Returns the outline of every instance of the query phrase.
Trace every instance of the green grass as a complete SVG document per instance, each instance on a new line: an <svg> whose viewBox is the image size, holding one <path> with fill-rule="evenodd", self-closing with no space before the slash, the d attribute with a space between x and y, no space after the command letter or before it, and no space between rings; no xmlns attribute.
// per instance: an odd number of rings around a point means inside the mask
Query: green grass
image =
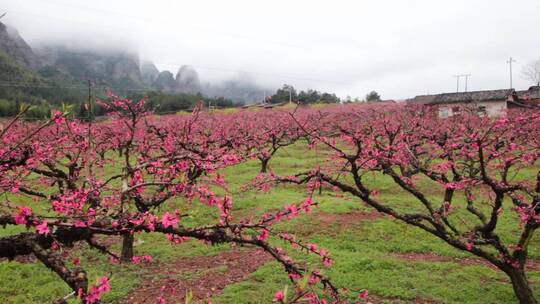
<svg viewBox="0 0 540 304"><path fill-rule="evenodd" d="M319 204L312 214L278 224L275 229L295 233L304 241L317 243L330 251L335 263L333 267L325 270L317 257L298 252L278 240L272 240L277 245L286 248L297 261L304 261L311 267L322 268L333 280L336 285L351 290L351 299L355 298L358 291L368 288L372 295L393 302L410 302L416 299L429 299L444 303L516 303L511 286L503 274L485 266L479 265L463 266L453 262L430 262L401 260L393 257L391 253L424 253L431 252L444 256L461 258L470 257L468 253L454 249L440 240L419 229L385 217L343 225L339 223L323 224L316 214L344 214L354 212L372 212L372 208L367 207L356 198L346 195L339 195L328 189L323 189L322 194L313 197ZM69 293L69 288L53 273L40 264L23 264L16 262L0 262L0 303L45 303ZM255 190L243 191L241 186L250 182L258 173L260 166L259 161L250 161L222 171L229 184L229 188L234 200L234 218L252 217L256 218L266 212L278 209L287 204L299 202L307 195L304 186L280 186L265 194ZM289 284L287 276L281 267L274 261L258 269L246 281L227 286L222 295L213 299L213 303L268 303L276 291ZM105 257L83 246L76 251L83 255L82 263L93 282L100 276L112 274L113 292L107 294L106 301L114 302L124 297L141 283L138 277L139 267L134 265L110 265ZM165 262L185 257L217 255L220 251L230 249L230 245L210 246L194 240L174 246L160 234L137 234L135 250L137 254L151 254L155 259ZM292 174L308 169L324 160L325 150L307 150L300 144L282 149L270 162L270 167L280 175ZM365 175L368 184L380 191L380 199L391 202L394 207L401 210L421 210L420 206L405 192L396 188L389 177L378 175ZM215 209L196 202L188 203L180 199L169 203L169 207L189 211L188 217L181 219L186 226L194 226L215 222L218 215ZM497 230L505 241L516 240L519 224L514 214L506 207ZM420 180L420 185L427 193L429 198L441 200L441 193L429 180ZM459 207L450 219L456 223L462 219L473 220L458 202ZM535 292L540 298L540 272L531 272L529 276ZM530 244L530 256L540 259L540 242L536 236ZM20 228L8 227L0 230L0 236L21 232ZM205 273L180 273L181 278L191 279L203 276ZM529 168L515 178L524 179L535 172ZM120 245L114 245L112 250L118 250ZM226 274L225 267L218 270Z"/></svg>

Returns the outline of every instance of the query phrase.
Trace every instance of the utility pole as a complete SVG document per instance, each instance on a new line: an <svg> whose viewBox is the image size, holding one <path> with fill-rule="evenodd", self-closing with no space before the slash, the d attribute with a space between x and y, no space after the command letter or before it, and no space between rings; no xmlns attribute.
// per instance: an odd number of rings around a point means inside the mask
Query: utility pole
<svg viewBox="0 0 540 304"><path fill-rule="evenodd" d="M457 81L456 93L457 92L459 92L459 81L461 76L462 78L462 75L455 75L452 77L456 77Z"/></svg>
<svg viewBox="0 0 540 304"><path fill-rule="evenodd" d="M292 87L289 87L289 103L292 103Z"/></svg>
<svg viewBox="0 0 540 304"><path fill-rule="evenodd" d="M467 92L468 86L468 78L472 75L470 74L464 74L466 75L461 75L465 77L465 92Z"/></svg>
<svg viewBox="0 0 540 304"><path fill-rule="evenodd" d="M459 81L461 77L465 77L465 92L467 92L468 86L468 78L472 75L470 74L461 74L452 76L457 78L457 85L456 92L459 92Z"/></svg>
<svg viewBox="0 0 540 304"><path fill-rule="evenodd" d="M509 64L510 80L510 89L514 88L513 87L512 78L513 75L512 74L512 63L515 62L516 62L511 56L507 62Z"/></svg>
<svg viewBox="0 0 540 304"><path fill-rule="evenodd" d="M91 122L93 118L93 114L92 99L91 89L92 87L92 83L90 79L88 79L88 116L89 122Z"/></svg>

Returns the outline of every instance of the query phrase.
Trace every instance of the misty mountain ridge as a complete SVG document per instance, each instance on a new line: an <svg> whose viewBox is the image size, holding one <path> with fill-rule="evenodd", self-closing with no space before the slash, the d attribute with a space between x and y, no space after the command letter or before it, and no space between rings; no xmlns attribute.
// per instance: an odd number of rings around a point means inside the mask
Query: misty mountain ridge
<svg viewBox="0 0 540 304"><path fill-rule="evenodd" d="M196 69L187 65L180 67L176 74L166 71L160 71L150 60L140 60L138 55L128 50L111 49L105 50L97 48L91 45L87 47L64 44L42 44L36 47L31 47L15 29L0 22L0 52L17 64L18 68L24 70L25 77L14 77L11 81L20 82L32 75L32 77L48 83L53 82L59 87L77 85L84 85L89 80L99 87L106 88L124 94L131 92L158 91L173 94L177 93L198 94L211 97L224 97L236 102L253 103L261 101L265 91L250 81L230 80L217 84L202 82Z"/></svg>
<svg viewBox="0 0 540 304"><path fill-rule="evenodd" d="M98 86L111 86L114 90L115 86L124 89L143 89L143 82L140 70L138 56L123 52L101 52L79 49L71 49L66 46L46 46L33 50L39 61L39 71L47 77L63 75L74 80L84 81L91 80Z"/></svg>
<svg viewBox="0 0 540 304"><path fill-rule="evenodd" d="M15 61L20 64L28 67L32 69L35 69L39 67L38 61L30 46L24 41L16 29L6 25L0 22L0 50L4 52L7 56L11 58Z"/></svg>
<svg viewBox="0 0 540 304"><path fill-rule="evenodd" d="M218 97L222 96L229 99L242 101L246 103L258 103L274 93L274 90L267 89L265 90L249 79L230 79L232 80L227 80L220 83L203 83L201 86L201 92L204 96L213 97Z"/></svg>

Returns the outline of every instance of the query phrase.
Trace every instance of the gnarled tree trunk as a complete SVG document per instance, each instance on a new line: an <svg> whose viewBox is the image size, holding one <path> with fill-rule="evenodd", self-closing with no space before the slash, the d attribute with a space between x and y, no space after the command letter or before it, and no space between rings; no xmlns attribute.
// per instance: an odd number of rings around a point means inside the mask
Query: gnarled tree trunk
<svg viewBox="0 0 540 304"><path fill-rule="evenodd" d="M128 234L123 235L122 249L121 254L121 260L124 261L131 261L134 255L133 244L134 246L134 238L133 234L130 233Z"/></svg>
<svg viewBox="0 0 540 304"><path fill-rule="evenodd" d="M261 162L261 168L260 172L262 173L266 173L268 169L268 165L270 158L259 158Z"/></svg>
<svg viewBox="0 0 540 304"><path fill-rule="evenodd" d="M526 276L525 272L523 268L515 268L511 266L503 271L510 277L511 281L515 294L518 299L520 304L534 304L538 303L535 298Z"/></svg>

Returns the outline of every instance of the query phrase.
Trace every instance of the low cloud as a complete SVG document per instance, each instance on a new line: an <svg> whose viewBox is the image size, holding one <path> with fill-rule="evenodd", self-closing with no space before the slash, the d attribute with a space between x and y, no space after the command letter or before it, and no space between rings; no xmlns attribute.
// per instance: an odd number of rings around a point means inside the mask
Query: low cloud
<svg viewBox="0 0 540 304"><path fill-rule="evenodd" d="M523 0L514 2L481 0L472 2L463 0L449 2L431 1L341 1L333 2L293 1L274 1L266 3L250 1L103 1L69 1L5 0L2 8L7 14L3 21L15 26L31 45L58 44L110 50L125 49L151 60L161 69L175 71L184 64L194 66L203 80L219 83L228 79L243 78L272 88L287 82L301 89L310 88L335 92L342 96L362 96L374 88L385 98L404 98L428 92L434 93L455 90L454 74L471 73L469 89L494 89L508 86L508 67L505 61L511 56L517 59L514 68L514 83L517 88L526 88L530 83L520 76L521 66L540 57L540 40L534 38L533 31L540 26L540 2L536 0Z"/></svg>

